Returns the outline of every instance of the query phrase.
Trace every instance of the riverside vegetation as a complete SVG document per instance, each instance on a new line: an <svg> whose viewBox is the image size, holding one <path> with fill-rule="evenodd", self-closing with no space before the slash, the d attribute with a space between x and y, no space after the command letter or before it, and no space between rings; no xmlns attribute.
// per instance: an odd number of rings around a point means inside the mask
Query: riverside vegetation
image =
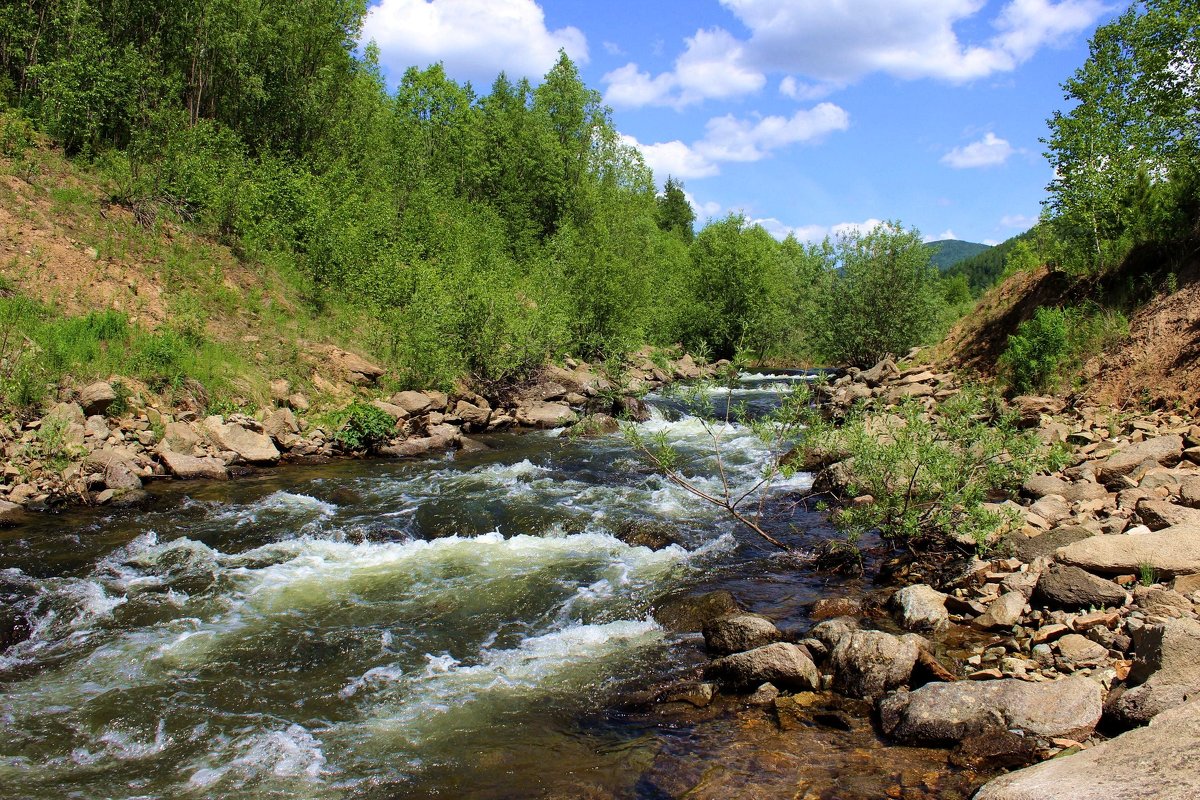
<svg viewBox="0 0 1200 800"><path fill-rule="evenodd" d="M987 784L978 798L1097 796L1134 783L1159 798L1194 796L1200 775L1172 755L1196 746L1200 441L1194 385L1170 399L1146 387L1114 409L1088 400L1091 363L1132 335L1146 306L1194 290L1200 202L1195 116L1200 14L1181 0L1150 0L1095 33L1089 59L1063 88L1074 107L1051 118L1048 155L1056 171L1045 216L1034 230L939 276L916 232L895 222L821 243L779 242L735 214L695 230L682 185L669 178L663 193L565 55L538 86L500 76L483 97L435 67L409 70L393 95L385 91L372 48L352 49L366 4L315 1L284 7L29 3L0 17L0 136L9 227L50 212L73 218L69 249L87 277L122 263L127 286L98 309L86 290L47 292L55 262L37 247L9 246L3 270L0 388L7 411L4 521L16 523L67 498L98 504L144 503L143 482L165 477L226 478L252 466L369 453L403 458L478 445L480 433L577 424L581 436L614 430L618 417L645 419L644 391L726 374L734 362L838 365L763 420L738 412L704 424L716 458L687 464L669 442L630 429L630 440L666 478L796 556L768 489L806 472L840 536L795 567L864 570L880 584L861 598L826 598L810 608L803 633L713 597L697 625L711 660L647 701L658 706L767 708L780 725L823 725L847 698L867 704L889 742L953 746L956 765L986 779L997 770L1067 755ZM748 488L724 477L722 430L751 424L779 455ZM1002 325L989 325L1008 285L1036 286ZM934 351L911 348L937 342L978 293L1005 277ZM895 796L924 797L935 790L904 784ZM696 482L703 464L717 468L717 484ZM29 634L18 619L4 644Z"/></svg>

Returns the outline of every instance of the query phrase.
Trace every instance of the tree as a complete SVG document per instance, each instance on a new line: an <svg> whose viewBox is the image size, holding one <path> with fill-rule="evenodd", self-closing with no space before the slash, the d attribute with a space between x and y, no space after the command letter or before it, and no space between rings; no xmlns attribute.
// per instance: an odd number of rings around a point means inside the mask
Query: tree
<svg viewBox="0 0 1200 800"><path fill-rule="evenodd" d="M854 232L839 236L833 246L833 255L837 270L833 277L829 298L824 305L822 350L828 361L866 367L888 355L900 355L923 340L936 327L942 302L939 277L917 229L904 230L898 222L886 222L865 233Z"/></svg>
<svg viewBox="0 0 1200 800"><path fill-rule="evenodd" d="M658 225L661 230L676 235L686 243L691 243L694 238L695 213L687 199L681 183L669 176L664 187L663 194L656 199Z"/></svg>

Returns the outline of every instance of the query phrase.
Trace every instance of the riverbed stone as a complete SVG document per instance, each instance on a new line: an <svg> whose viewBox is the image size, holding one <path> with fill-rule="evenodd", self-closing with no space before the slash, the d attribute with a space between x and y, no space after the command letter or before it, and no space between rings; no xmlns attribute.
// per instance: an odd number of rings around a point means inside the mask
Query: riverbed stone
<svg viewBox="0 0 1200 800"><path fill-rule="evenodd" d="M390 402L401 408L409 415L418 415L430 410L433 404L432 398L427 393L409 390L396 393L390 398Z"/></svg>
<svg viewBox="0 0 1200 800"><path fill-rule="evenodd" d="M1179 495L1181 504L1190 508L1196 509L1200 509L1200 475L1193 474L1183 478L1181 482Z"/></svg>
<svg viewBox="0 0 1200 800"><path fill-rule="evenodd" d="M1011 628L1019 621L1027 601L1023 593L1015 591L1003 594L989 605L986 612L975 619L973 623L976 627L984 629L1001 628Z"/></svg>
<svg viewBox="0 0 1200 800"><path fill-rule="evenodd" d="M165 425L163 437L159 444L160 451L169 449L181 454L191 454L195 446L201 442L201 436L191 425L183 422L170 422Z"/></svg>
<svg viewBox="0 0 1200 800"><path fill-rule="evenodd" d="M865 699L875 699L887 691L908 682L925 641L915 634L897 636L881 631L855 630L840 638L830 654L830 666L834 674L833 689L846 696Z"/></svg>
<svg viewBox="0 0 1200 800"><path fill-rule="evenodd" d="M1039 557L1051 556L1060 548L1077 541L1090 538L1096 534L1092 531L1079 525L1067 525L1058 527L1034 537L1027 536L1020 532L1012 532L1004 537L1004 544L1011 548L1015 557L1026 563L1031 563Z"/></svg>
<svg viewBox="0 0 1200 800"><path fill-rule="evenodd" d="M949 744L974 736L1005 730L1017 730L1033 736L1083 739L1091 734L1102 715L1101 686L1082 675L1039 683L1013 679L928 684L916 690L896 692L878 703L882 731L892 739L913 744Z"/></svg>
<svg viewBox="0 0 1200 800"><path fill-rule="evenodd" d="M194 479L208 479L221 480L229 477L228 470L223 461L217 458L209 457L199 458L169 450L160 453L160 458L169 471L178 478L187 480Z"/></svg>
<svg viewBox="0 0 1200 800"><path fill-rule="evenodd" d="M712 661L705 669L705 674L738 691L748 691L768 682L782 689L797 691L815 690L820 688L820 675L807 650L799 645L782 642L776 642L744 652L729 655Z"/></svg>
<svg viewBox="0 0 1200 800"><path fill-rule="evenodd" d="M703 632L706 648L711 655L726 655L751 650L778 641L782 638L782 634L772 621L760 615L748 613L738 613L711 621L704 625Z"/></svg>
<svg viewBox="0 0 1200 800"><path fill-rule="evenodd" d="M516 418L519 424L527 427L542 428L553 428L571 424L577 421L578 417L566 403L539 401L527 401L520 404L516 409Z"/></svg>
<svg viewBox="0 0 1200 800"><path fill-rule="evenodd" d="M721 617L739 612L741 609L732 594L725 589L699 594L690 594L670 598L661 603L653 612L654 619L666 630L674 632L700 632L706 623Z"/></svg>
<svg viewBox="0 0 1200 800"><path fill-rule="evenodd" d="M1054 558L1061 563L1077 566L1092 572L1115 575L1138 574L1143 564L1153 568L1163 577L1200 572L1200 525L1179 525L1148 533L1136 534L1099 535L1070 544L1057 550Z"/></svg>
<svg viewBox="0 0 1200 800"><path fill-rule="evenodd" d="M16 503L5 500L0 500L0 527L9 527L20 525L25 519L25 512L24 507Z"/></svg>
<svg viewBox="0 0 1200 800"><path fill-rule="evenodd" d="M633 547L646 547L653 550L660 550L673 545L681 545L683 540L677 527L671 523L656 520L640 519L619 521L613 532L614 536L621 541Z"/></svg>
<svg viewBox="0 0 1200 800"><path fill-rule="evenodd" d="M1108 712L1118 724L1126 726L1144 724L1165 710L1178 706L1200 695L1200 622L1193 619L1170 619L1160 624L1146 625L1132 632L1135 657L1127 679L1127 688L1110 698Z"/></svg>
<svg viewBox="0 0 1200 800"><path fill-rule="evenodd" d="M213 444L221 450L234 452L241 460L253 464L273 464L279 461L280 452L268 436L250 430L236 423L224 423L220 416L214 415L204 419L203 430Z"/></svg>
<svg viewBox="0 0 1200 800"><path fill-rule="evenodd" d="M84 474L99 474L103 476L104 485L111 490L130 490L143 488L138 467L131 453L123 450L105 448L91 452L83 462Z"/></svg>
<svg viewBox="0 0 1200 800"><path fill-rule="evenodd" d="M1052 495L1058 495L1070 502L1077 502L1100 499L1107 497L1109 493L1104 487L1097 483L1086 481L1071 483L1059 477L1042 475L1029 478L1023 486L1023 491L1033 497L1038 499Z"/></svg>
<svg viewBox="0 0 1200 800"><path fill-rule="evenodd" d="M1078 567L1052 564L1042 575L1038 581L1034 596L1035 601L1054 607L1068 609L1123 606L1126 600L1126 591L1112 581L1098 577Z"/></svg>
<svg viewBox="0 0 1200 800"><path fill-rule="evenodd" d="M1123 447L1115 452L1101 465L1098 475L1099 482L1109 485L1117 484L1121 478L1131 474L1146 462L1168 467L1177 465L1181 459L1184 446L1183 437L1176 435L1168 435L1149 439Z"/></svg>
<svg viewBox="0 0 1200 800"><path fill-rule="evenodd" d="M1082 666L1097 665L1108 658L1108 650L1102 645L1076 633L1072 633L1063 636L1055 642L1061 656L1073 664Z"/></svg>
<svg viewBox="0 0 1200 800"><path fill-rule="evenodd" d="M1187 507L1162 500L1148 499L1141 499L1137 505L1137 513L1142 522L1152 530L1159 530L1178 525L1200 525L1200 510Z"/></svg>
<svg viewBox="0 0 1200 800"><path fill-rule="evenodd" d="M937 631L949 625L949 615L945 605L947 596L926 584L916 584L902 588L893 595L891 602L896 612L900 625L908 631Z"/></svg>

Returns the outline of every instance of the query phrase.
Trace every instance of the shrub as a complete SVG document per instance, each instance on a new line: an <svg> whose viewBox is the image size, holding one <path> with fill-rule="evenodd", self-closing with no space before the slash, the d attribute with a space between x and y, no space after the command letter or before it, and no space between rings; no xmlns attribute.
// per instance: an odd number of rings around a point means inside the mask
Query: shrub
<svg viewBox="0 0 1200 800"><path fill-rule="evenodd" d="M337 427L331 438L344 448L351 451L374 450L389 439L395 427L395 418L373 405L356 400L345 408L333 413L330 421Z"/></svg>
<svg viewBox="0 0 1200 800"><path fill-rule="evenodd" d="M1008 347L999 360L999 366L1013 389L1020 393L1048 391L1055 388L1088 358L1099 353L1128 333L1128 322L1120 312L1103 309L1093 303L1079 308L1063 309L1042 307L1037 309L1033 318L1022 323L1009 338Z"/></svg>

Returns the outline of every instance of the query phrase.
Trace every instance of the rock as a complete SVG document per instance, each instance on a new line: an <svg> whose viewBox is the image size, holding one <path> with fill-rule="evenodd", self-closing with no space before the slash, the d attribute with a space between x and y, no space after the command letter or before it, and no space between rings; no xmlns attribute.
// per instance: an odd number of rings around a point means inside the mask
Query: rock
<svg viewBox="0 0 1200 800"><path fill-rule="evenodd" d="M86 416L103 415L117 398L116 393L112 385L104 381L99 381L86 386L80 393L79 404Z"/></svg>
<svg viewBox="0 0 1200 800"><path fill-rule="evenodd" d="M1149 461L1162 466L1175 466L1181 459L1184 446L1182 436L1171 435L1148 439L1125 447L1112 454L1101 466L1098 476L1099 481L1107 485L1116 483L1119 479L1132 473L1145 462Z"/></svg>
<svg viewBox="0 0 1200 800"><path fill-rule="evenodd" d="M1038 500L1029 508L1028 512L1044 519L1051 528L1070 515L1070 505L1065 498L1059 495L1048 495Z"/></svg>
<svg viewBox="0 0 1200 800"><path fill-rule="evenodd" d="M77 403L59 403L55 405L46 413L45 418L55 418L63 420L70 424L84 424L86 419L83 409Z"/></svg>
<svg viewBox="0 0 1200 800"><path fill-rule="evenodd" d="M91 452L83 462L83 474L102 474L105 487L114 490L133 490L142 488L142 482L139 475L140 471L131 454L125 451L106 448Z"/></svg>
<svg viewBox="0 0 1200 800"><path fill-rule="evenodd" d="M486 428L492 412L490 408L484 408L477 405L460 400L457 404L455 408L454 414L465 423L473 426L477 428Z"/></svg>
<svg viewBox="0 0 1200 800"><path fill-rule="evenodd" d="M165 425L163 438L160 444L160 451L166 449L185 454L190 454L195 446L200 443L201 437L191 425L181 422L170 422Z"/></svg>
<svg viewBox="0 0 1200 800"><path fill-rule="evenodd" d="M1015 572L1003 578L1000 582L1000 587L1003 593L1018 592L1024 596L1027 600L1031 597L1040 578L1040 571L1029 570L1022 572Z"/></svg>
<svg viewBox="0 0 1200 800"><path fill-rule="evenodd" d="M749 705L756 706L770 706L774 704L776 700L780 695L779 689L770 683L764 683L757 688L752 694L747 697L745 702Z"/></svg>
<svg viewBox="0 0 1200 800"><path fill-rule="evenodd" d="M542 381L522 390L517 396L523 400L532 401L551 401L563 399L570 391L569 387L554 381Z"/></svg>
<svg viewBox="0 0 1200 800"><path fill-rule="evenodd" d="M820 675L806 649L796 644L777 642L744 652L738 653L714 660L705 669L705 674L736 690L747 690L769 682L782 689L800 691L820 689Z"/></svg>
<svg viewBox="0 0 1200 800"><path fill-rule="evenodd" d="M1138 574L1141 566L1146 565L1156 570L1163 577L1200 572L1200 525L1180 525L1145 534L1126 534L1094 536L1060 548L1055 555L1057 561L1102 574Z"/></svg>
<svg viewBox="0 0 1200 800"><path fill-rule="evenodd" d="M1104 487L1097 483L1086 481L1075 483L1070 483L1060 478L1051 476L1034 476L1027 480L1022 488L1025 493L1037 499L1052 495L1059 495L1069 502L1078 502L1106 498L1109 493Z"/></svg>
<svg viewBox="0 0 1200 800"><path fill-rule="evenodd" d="M4 500L0 500L0 527L10 527L22 524L25 520L25 510L21 505Z"/></svg>
<svg viewBox="0 0 1200 800"><path fill-rule="evenodd" d="M1132 632L1135 656L1127 681L1128 689L1110 698L1108 711L1118 723L1126 726L1144 724L1162 712L1200 696L1200 623L1193 619L1171 619L1159 624L1147 625Z"/></svg>
<svg viewBox="0 0 1200 800"><path fill-rule="evenodd" d="M833 651L842 640L858 629L858 621L852 617L839 617L821 622L812 628L809 633L810 638L822 643L827 651Z"/></svg>
<svg viewBox="0 0 1200 800"><path fill-rule="evenodd" d="M585 437L595 437L620 432L620 422L615 418L605 413L596 412L586 415L577 426L572 429L572 434Z"/></svg>
<svg viewBox="0 0 1200 800"><path fill-rule="evenodd" d="M1172 583L1171 588L1180 594L1189 596L1200 590L1200 574L1190 574L1176 577Z"/></svg>
<svg viewBox="0 0 1200 800"><path fill-rule="evenodd" d="M97 440L102 442L108 439L112 432L103 416L99 415L95 415L88 417L85 426L85 435L90 436Z"/></svg>
<svg viewBox="0 0 1200 800"><path fill-rule="evenodd" d="M1108 650L1104 646L1076 633L1071 633L1063 636L1057 641L1056 645L1061 656L1068 661L1080 666L1097 665L1108 659Z"/></svg>
<svg viewBox="0 0 1200 800"><path fill-rule="evenodd" d="M891 358L884 358L869 369L861 372L857 376L858 380L866 383L870 386L874 387L879 385L888 379L899 375L900 372L895 363Z"/></svg>
<svg viewBox="0 0 1200 800"><path fill-rule="evenodd" d="M1186 477L1181 481L1180 490L1180 503L1185 506L1195 509L1200 509L1200 475L1191 475Z"/></svg>
<svg viewBox="0 0 1200 800"><path fill-rule="evenodd" d="M219 459L210 457L198 458L173 451L168 449L161 452L160 457L167 468L172 474L181 479L211 479L220 480L228 478L228 471L224 463Z"/></svg>
<svg viewBox="0 0 1200 800"><path fill-rule="evenodd" d="M651 520L623 520L617 526L613 533L616 538L633 547L646 547L653 550L660 550L668 546L682 544L678 530L673 524Z"/></svg>
<svg viewBox="0 0 1200 800"><path fill-rule="evenodd" d="M1134 604L1149 613L1166 616L1177 617L1187 614L1193 610L1192 603L1185 597L1177 591L1156 587L1137 586L1134 590Z"/></svg>
<svg viewBox="0 0 1200 800"><path fill-rule="evenodd" d="M430 410L433 404L432 398L424 392L412 391L403 391L393 395L390 399L391 403L401 408L409 415L418 415Z"/></svg>
<svg viewBox="0 0 1200 800"><path fill-rule="evenodd" d="M1015 557L1026 563L1031 563L1038 558L1051 556L1059 549L1074 542L1093 537L1095 532L1081 526L1072 525L1055 528L1035 537L1029 537L1017 532L1005 536L1004 543L1011 548Z"/></svg>
<svg viewBox="0 0 1200 800"><path fill-rule="evenodd" d="M1036 738L1025 736L1005 730L991 732L984 735L969 737L960 742L951 756L951 763L961 768L973 769L979 772L989 772L1001 769L1010 769L1036 763L1042 760L1042 748Z"/></svg>
<svg viewBox="0 0 1200 800"><path fill-rule="evenodd" d="M1054 623L1043 626L1036 631L1031 638L1031 642L1034 646L1052 641L1070 632L1070 628L1066 624Z"/></svg>
<svg viewBox="0 0 1200 800"><path fill-rule="evenodd" d="M973 625L981 629L1004 628L1010 628L1018 623L1027 602L1025 596L1019 592L1008 592L995 600L989 605L986 612L973 621Z"/></svg>
<svg viewBox="0 0 1200 800"><path fill-rule="evenodd" d="M393 403L378 399L370 401L372 406L382 411L394 420L402 420L408 417L408 412L402 407Z"/></svg>
<svg viewBox="0 0 1200 800"><path fill-rule="evenodd" d="M653 613L654 619L666 630L674 632L700 632L708 622L741 610L733 596L728 591L720 590L696 595L686 595L672 598L662 603Z"/></svg>
<svg viewBox="0 0 1200 800"><path fill-rule="evenodd" d="M288 407L297 412L304 413L310 409L310 404L306 396L301 393L294 393L288 396L287 401Z"/></svg>
<svg viewBox="0 0 1200 800"><path fill-rule="evenodd" d="M291 385L289 381L283 378L275 379L270 382L270 394L273 401L280 405L286 404L291 391Z"/></svg>
<svg viewBox="0 0 1200 800"><path fill-rule="evenodd" d="M1021 731L1027 735L1081 739L1090 735L1102 716L1101 685L1085 677L1073 676L1043 683L1012 679L929 684L913 691L902 691L884 698L879 705L881 727L886 735L901 742L917 744L949 744L971 737L1007 730Z"/></svg>
<svg viewBox="0 0 1200 800"><path fill-rule="evenodd" d="M846 696L867 699L873 699L883 695L886 691L908 682L925 641L912 633L899 637L880 631L855 630L840 638L832 649L830 664L834 674L833 688Z"/></svg>
<svg viewBox="0 0 1200 800"><path fill-rule="evenodd" d="M759 615L747 613L738 613L708 622L702 627L707 651L715 655L725 655L747 651L778 641L782 638L782 634L772 621Z"/></svg>
<svg viewBox="0 0 1200 800"><path fill-rule="evenodd" d="M455 436L434 435L436 436L416 436L398 443L389 445L379 448L379 455L391 458L412 458L425 455L436 450L446 450L454 447L458 440Z"/></svg>
<svg viewBox="0 0 1200 800"><path fill-rule="evenodd" d="M1050 396L1031 396L1025 395L1013 398L1011 403L1018 411L1020 418L1020 422L1023 427L1035 427L1040 422L1042 415L1059 414L1065 407L1065 401L1059 398Z"/></svg>
<svg viewBox="0 0 1200 800"><path fill-rule="evenodd" d="M1126 593L1122 588L1112 581L1100 578L1080 568L1071 566L1052 565L1039 579L1034 596L1036 601L1058 608L1073 609L1093 607L1119 607L1125 605Z"/></svg>
<svg viewBox="0 0 1200 800"><path fill-rule="evenodd" d="M1139 800L1189 800L1200 796L1200 770L1195 769L1195 753L1200 752L1200 704L1199 700L1161 714L1148 727L1128 732L1088 749L993 779L975 795L975 800L1110 800L1135 794Z"/></svg>
<svg viewBox="0 0 1200 800"><path fill-rule="evenodd" d="M223 423L221 417L214 415L204 419L203 430L213 444L220 449L234 452L244 461L253 464L273 464L279 461L280 453L268 436L251 431L235 423Z"/></svg>
<svg viewBox="0 0 1200 800"><path fill-rule="evenodd" d="M539 401L531 401L519 405L516 410L516 417L519 424L529 427L540 428L553 428L571 424L577 421L578 417L565 403L558 403Z"/></svg>
<svg viewBox="0 0 1200 800"><path fill-rule="evenodd" d="M703 708L710 705L716 693L716 688L712 683L692 681L671 688L661 697L662 702L686 702L698 708Z"/></svg>
<svg viewBox="0 0 1200 800"><path fill-rule="evenodd" d="M1137 505L1137 512L1142 522L1153 531L1178 525L1187 525L1200 526L1200 510L1191 508L1165 501L1157 500L1141 499Z"/></svg>
<svg viewBox="0 0 1200 800"><path fill-rule="evenodd" d="M937 631L949 625L949 615L945 607L946 595L925 584L917 584L902 588L892 597L891 602L896 611L901 627L911 631Z"/></svg>
<svg viewBox="0 0 1200 800"><path fill-rule="evenodd" d="M884 398L886 403L890 405L898 403L902 400L908 398L919 398L932 396L935 392L934 388L926 384L919 383L897 386L887 391Z"/></svg>
<svg viewBox="0 0 1200 800"><path fill-rule="evenodd" d="M616 402L614 410L621 418L636 422L644 422L649 421L651 417L648 405L641 398L630 396L623 396Z"/></svg>
<svg viewBox="0 0 1200 800"><path fill-rule="evenodd" d="M263 427L264 433L280 446L289 449L295 446L299 441L299 424L291 410L286 408L277 408L263 420Z"/></svg>
<svg viewBox="0 0 1200 800"><path fill-rule="evenodd" d="M861 603L857 600L852 598L823 598L814 602L810 612L810 619L818 621L841 617L855 617L862 613Z"/></svg>

